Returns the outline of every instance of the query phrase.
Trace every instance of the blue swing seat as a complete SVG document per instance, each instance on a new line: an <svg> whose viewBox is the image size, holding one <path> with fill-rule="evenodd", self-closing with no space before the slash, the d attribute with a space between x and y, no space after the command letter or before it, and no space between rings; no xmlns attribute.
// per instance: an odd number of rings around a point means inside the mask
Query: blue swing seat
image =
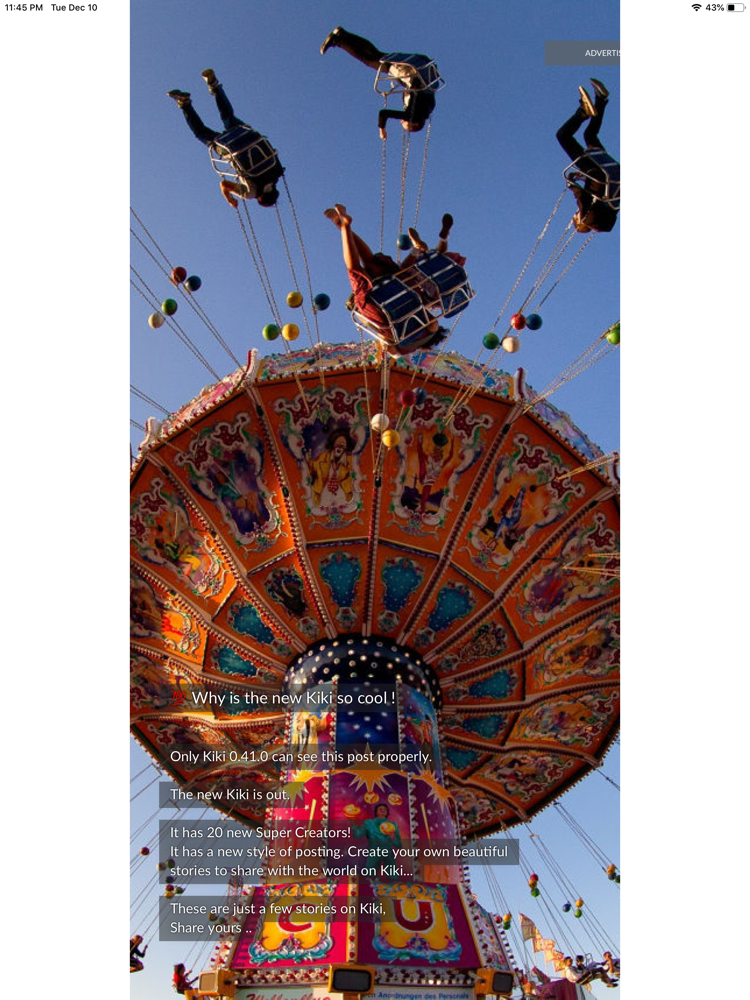
<svg viewBox="0 0 750 1000"><path fill-rule="evenodd" d="M408 346L412 339L416 340L434 319L428 313L419 295L397 276L389 276L375 281L367 296L368 300L383 313L384 323L376 323L352 309L352 317L358 328L374 336L388 347L394 348L399 353L408 353Z"/></svg>
<svg viewBox="0 0 750 1000"><path fill-rule="evenodd" d="M277 152L272 146L267 138L248 126L238 125L217 137L209 148L212 162L215 170L224 177L236 180L244 176L254 179L269 173L275 167L279 167L279 176L281 171Z"/></svg>
<svg viewBox="0 0 750 1000"><path fill-rule="evenodd" d="M413 266L416 271L435 286L437 294L434 305L430 304L431 311L441 313L447 318L456 315L465 309L475 294L469 283L466 271L454 261L445 255L433 250L419 257Z"/></svg>

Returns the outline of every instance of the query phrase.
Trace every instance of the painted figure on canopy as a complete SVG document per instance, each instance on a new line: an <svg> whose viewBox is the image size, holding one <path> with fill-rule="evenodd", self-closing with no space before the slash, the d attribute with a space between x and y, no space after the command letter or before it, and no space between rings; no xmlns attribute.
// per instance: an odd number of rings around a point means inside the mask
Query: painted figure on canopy
<svg viewBox="0 0 750 1000"><path fill-rule="evenodd" d="M422 129L435 108L435 96L433 90L440 81L435 63L424 54L387 53L380 50L370 41L339 26L328 35L321 47L321 54L325 54L332 47L340 48L365 65L390 76L403 85L403 111L381 109L378 118L378 126L381 138L386 140L386 124L389 119L400 120L404 129L410 132L416 132Z"/></svg>
<svg viewBox="0 0 750 1000"><path fill-rule="evenodd" d="M374 866L379 869L381 865L391 864L396 860L394 850L402 848L402 842L397 824L389 819L389 806L383 802L375 805L373 817L366 820L360 825L352 824L352 834L356 838L367 837L368 846L372 849L372 861Z"/></svg>
<svg viewBox="0 0 750 1000"><path fill-rule="evenodd" d="M268 142L262 135L237 117L221 83L217 79L213 69L206 69L201 74L208 85L209 93L214 96L223 126L223 131L219 132L206 126L193 107L190 93L175 89L169 91L168 96L175 100L181 110L190 129L199 140L225 159L225 152L220 148L230 133L243 128L243 144L246 148L231 158L232 166L236 169L238 177L236 181L222 179L220 185L223 196L232 207L238 207L237 197L244 199L255 199L261 206L270 207L276 203L279 193L276 183L285 172L274 150L259 166L253 164L248 147L260 148L263 143L270 150Z"/></svg>
<svg viewBox="0 0 750 1000"><path fill-rule="evenodd" d="M318 508L327 509L350 503L354 492L354 486L352 476L352 461L353 443L349 434L345 429L331 431L326 442L326 448L315 458L306 456L311 478L311 486L314 503Z"/></svg>
<svg viewBox="0 0 750 1000"><path fill-rule="evenodd" d="M619 214L619 164L606 152L599 139L599 133L610 93L601 81L591 78L595 94L594 103L583 87L579 87L580 97L579 107L570 119L563 124L557 133L557 140L573 162L579 180L583 180L583 185L575 182L575 177L569 174L568 187L576 198L578 210L572 218L577 232L608 232L614 228ZM583 135L586 149L575 139L575 134L585 120L589 120ZM613 191L608 190L616 170L617 176L616 199ZM603 167L604 162L611 164L607 169Z"/></svg>

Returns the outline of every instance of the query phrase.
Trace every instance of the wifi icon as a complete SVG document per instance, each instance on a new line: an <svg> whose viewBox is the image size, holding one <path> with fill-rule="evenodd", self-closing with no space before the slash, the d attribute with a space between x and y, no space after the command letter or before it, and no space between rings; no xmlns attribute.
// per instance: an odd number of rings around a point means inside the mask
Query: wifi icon
<svg viewBox="0 0 750 1000"><path fill-rule="evenodd" d="M700 10L702 5L697 3L691 5L695 12L696 11Z"/></svg>

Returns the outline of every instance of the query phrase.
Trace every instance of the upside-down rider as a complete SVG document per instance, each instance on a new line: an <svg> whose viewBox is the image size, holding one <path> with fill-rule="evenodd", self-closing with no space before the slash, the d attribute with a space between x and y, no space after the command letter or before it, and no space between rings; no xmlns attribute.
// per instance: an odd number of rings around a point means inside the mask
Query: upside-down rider
<svg viewBox="0 0 750 1000"><path fill-rule="evenodd" d="M353 308L371 323L378 327L385 339L389 340L390 329L388 319L379 307L368 298L375 279L407 272L427 247L414 229L408 231L415 249L399 264L386 254L374 252L351 228L352 219L343 205L337 204L332 208L326 209L324 213L341 232L343 257L352 288ZM433 316L425 328L423 340L420 336L417 346L421 348L433 346L444 339L447 328L441 327ZM437 250L444 253L447 249L447 238L453 223L452 217L446 213L443 218ZM466 260L458 255L450 255L457 262Z"/></svg>
<svg viewBox="0 0 750 1000"><path fill-rule="evenodd" d="M168 92L168 96L175 100L193 134L207 147L217 149L228 132L242 125L250 130L249 141L264 139L262 135L237 117L221 83L217 79L213 69L206 69L201 74L208 86L209 92L214 96L224 129L221 133L206 126L194 108L190 93L175 89ZM255 199L260 206L271 207L276 203L279 193L276 183L285 171L275 154L266 170L259 174L251 171L251 164L246 153L238 153L231 159L238 175L237 182L222 178L220 185L222 194L232 207L238 207L237 197L244 199Z"/></svg>
<svg viewBox="0 0 750 1000"><path fill-rule="evenodd" d="M338 26L327 36L320 49L321 54L325 54L332 47L340 48L368 67L386 73L404 84L403 111L383 109L379 112L378 125L381 138L386 139L386 124L389 119L400 120L405 131L416 132L422 129L435 108L435 95L426 85L420 74L420 68L428 64L434 65L429 57L421 54L387 53L380 50L369 40Z"/></svg>
<svg viewBox="0 0 750 1000"><path fill-rule="evenodd" d="M597 160L603 154L615 163L599 141L599 132L610 93L601 81L591 78L595 96L594 103L584 87L579 87L580 99L578 110L561 126L556 135L558 141L577 169L583 182L583 187L572 178L568 181L568 187L576 198L578 210L572 219L578 232L609 232L614 228L620 211L606 199L608 175ZM583 122L589 120L583 135L586 149L576 140L575 135Z"/></svg>

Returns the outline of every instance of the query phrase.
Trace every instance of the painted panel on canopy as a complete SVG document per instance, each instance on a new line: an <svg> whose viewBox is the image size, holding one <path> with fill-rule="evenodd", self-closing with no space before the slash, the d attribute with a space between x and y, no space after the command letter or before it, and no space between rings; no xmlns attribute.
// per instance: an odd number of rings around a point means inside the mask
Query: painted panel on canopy
<svg viewBox="0 0 750 1000"><path fill-rule="evenodd" d="M558 442L535 423L529 420L513 426L481 487L455 555L457 563L495 589L550 536L557 526L585 503L588 496L598 493L603 487L601 481L589 473L564 478L566 472L578 467L581 462L560 446Z"/></svg>
<svg viewBox="0 0 750 1000"><path fill-rule="evenodd" d="M571 781L582 767L581 760L562 753L513 749L495 755L487 761L474 776L474 780L491 783L497 786L500 793L515 800L527 811L532 808L555 788Z"/></svg>
<svg viewBox="0 0 750 1000"><path fill-rule="evenodd" d="M374 577L373 616L373 630L381 635L398 636L421 592L428 583L437 565L435 558L411 549L406 551L401 548L392 547L381 542L378 547L377 562Z"/></svg>
<svg viewBox="0 0 750 1000"><path fill-rule="evenodd" d="M485 400L459 405L448 422L456 392L431 385L423 402L409 408L399 429L400 442L390 450L383 471L383 488L387 509L381 518L381 538L403 544L410 537L422 548L435 552L441 551L452 526L456 513L460 511L477 474L488 440L498 428L490 412L499 408ZM393 378L391 392L397 383Z"/></svg>
<svg viewBox="0 0 750 1000"><path fill-rule="evenodd" d="M613 725L619 716L619 690L586 691L575 694L560 694L533 706L520 713L508 739L509 744L529 742L579 750L595 756L604 743Z"/></svg>
<svg viewBox="0 0 750 1000"><path fill-rule="evenodd" d="M135 573L131 573L131 636L134 642L161 651L178 654L182 658L197 664L202 664L206 642L206 631L193 612L189 611L161 587Z"/></svg>
<svg viewBox="0 0 750 1000"><path fill-rule="evenodd" d="M618 610L614 609L604 610L598 615L573 624L562 632L557 632L530 651L526 661L526 689L529 694L555 688L567 687L576 684L595 682L599 680L618 681L620 674L620 623Z"/></svg>
<svg viewBox="0 0 750 1000"><path fill-rule="evenodd" d="M463 674L471 673L473 683L474 675L483 676L480 667L489 664L495 664L499 658L506 658L521 649L502 608L494 608L492 613L458 638L453 645L449 645L440 651L433 664L444 685L444 693L448 699L455 699L455 695L448 693L453 685L461 680ZM504 675L505 679L496 684L497 697L505 698L518 688L512 678L520 676L517 668L506 667Z"/></svg>
<svg viewBox="0 0 750 1000"><path fill-rule="evenodd" d="M318 588L338 629L342 632L354 632L362 629L368 549L367 545L351 543L344 546L322 546L308 549L308 557L318 582Z"/></svg>
<svg viewBox="0 0 750 1000"><path fill-rule="evenodd" d="M193 777L207 768L202 751L230 751L235 748L228 736L209 724L194 718L186 718L182 716L176 718L143 719L133 725L167 764L170 770L184 777ZM179 756L171 760L171 753Z"/></svg>
<svg viewBox="0 0 750 1000"><path fill-rule="evenodd" d="M421 385L425 374L429 373L431 380L446 378L472 388L480 387L509 402L515 399L514 381L511 375L503 371L490 369L474 364L471 360L451 351L419 350L408 356L395 360L391 372L403 370L409 372L409 381L411 385L411 371L416 367L422 373L414 379L413 386Z"/></svg>
<svg viewBox="0 0 750 1000"><path fill-rule="evenodd" d="M458 785L452 788L458 811L459 818L464 829L470 829L473 833L495 826L500 822L513 822L518 820L518 814L509 804L499 800L486 789L469 785Z"/></svg>
<svg viewBox="0 0 750 1000"><path fill-rule="evenodd" d="M425 861L425 869L422 877L425 882L458 883L461 879L461 866L455 863L453 848L461 843L456 808L451 792L439 782L433 774L426 771L421 774L412 776L410 787L413 834L418 850L431 849L449 851L441 860Z"/></svg>
<svg viewBox="0 0 750 1000"><path fill-rule="evenodd" d="M215 619L216 626L231 635L241 647L246 647L249 657L255 651L266 661L270 660L282 671L295 651L289 642L289 637L281 631L277 623L267 615L265 605L258 603L241 588L238 588Z"/></svg>
<svg viewBox="0 0 750 1000"><path fill-rule="evenodd" d="M295 552L291 552L282 559L253 573L251 580L258 593L262 594L267 601L269 608L292 630L297 634L302 642L306 645L323 636L324 630L302 574L299 560Z"/></svg>
<svg viewBox="0 0 750 1000"><path fill-rule="evenodd" d="M460 714L449 714L444 711L443 716L443 734L446 739L453 737L465 744L473 743L480 749L489 745L499 745L503 740L512 723L515 713L503 712Z"/></svg>
<svg viewBox="0 0 750 1000"><path fill-rule="evenodd" d="M344 369L359 373L360 381L364 380L362 365L364 359L368 365L367 377L377 378L380 352L377 345L367 340L364 345L355 342L346 344L326 344L324 355L316 348L301 348L292 355L288 353L272 354L263 357L259 364L255 381L260 385L276 380L291 380L296 373L306 384L308 372L321 370L325 372L336 369L336 380L341 378Z"/></svg>
<svg viewBox="0 0 750 1000"><path fill-rule="evenodd" d="M203 673L216 678L236 682L246 681L249 689L259 683L264 686L278 686L284 673L282 665L275 668L252 655L252 651L240 650L231 645L222 637L211 635L208 638Z"/></svg>
<svg viewBox="0 0 750 1000"><path fill-rule="evenodd" d="M149 465L139 477L136 491L131 498L131 551L134 558L165 583L166 587L179 591L210 616L214 615L234 586L235 580L231 567L209 533L207 524L177 488L169 482L161 471Z"/></svg>
<svg viewBox="0 0 750 1000"><path fill-rule="evenodd" d="M325 388L317 381L304 383L305 403L301 398L295 382L265 385L260 389L267 418L276 435L284 479L290 491L300 517L300 530L308 543L343 537L349 538L366 536L371 514L372 454L366 390L360 374L337 376L335 384L329 379ZM371 407L377 387L372 380L368 385Z"/></svg>
<svg viewBox="0 0 750 1000"><path fill-rule="evenodd" d="M429 601L416 622L410 629L405 641L424 654L427 660L432 660L431 650L450 639L451 634L468 621L489 599L488 595L477 586L449 568L442 577L439 587L433 593Z"/></svg>
<svg viewBox="0 0 750 1000"><path fill-rule="evenodd" d="M484 761L490 758L485 752L460 746L450 741L446 741L446 751L444 755L444 760L447 764L448 778L453 781L458 777L465 778Z"/></svg>
<svg viewBox="0 0 750 1000"><path fill-rule="evenodd" d="M173 442L178 450L162 449L161 458L168 463L190 494L203 509L240 565L249 569L257 559L269 560L292 545L292 535L274 465L258 419L247 396L243 392Z"/></svg>
<svg viewBox="0 0 750 1000"><path fill-rule="evenodd" d="M131 714L136 715L143 712L165 710L171 707L177 688L173 672L167 670L166 665L160 660L155 660L143 654L133 650L130 659L130 692ZM188 707L192 710L193 706L188 703Z"/></svg>
<svg viewBox="0 0 750 1000"><path fill-rule="evenodd" d="M197 417L213 408L232 395L243 377L245 369L237 369L218 382L207 385L191 400L165 419L161 424L162 434L171 432L191 422Z"/></svg>
<svg viewBox="0 0 750 1000"><path fill-rule="evenodd" d="M619 515L613 502L607 501L586 514L582 520L571 526L545 554L545 558L532 567L503 603L515 630L524 642L552 627L559 627L567 619L593 609L598 604L615 599L619 593L619 578L611 574L619 574Z"/></svg>
<svg viewBox="0 0 750 1000"><path fill-rule="evenodd" d="M524 697L523 675L523 659L517 658L511 662L496 665L489 670L480 671L467 678L463 678L460 673L460 665L457 664L447 680L443 680L441 670L441 685L445 705L449 706L470 704L480 706L484 705L491 706L505 701L516 702ZM488 622L480 628L492 629L492 623ZM447 657L440 661L442 665L451 658Z"/></svg>

